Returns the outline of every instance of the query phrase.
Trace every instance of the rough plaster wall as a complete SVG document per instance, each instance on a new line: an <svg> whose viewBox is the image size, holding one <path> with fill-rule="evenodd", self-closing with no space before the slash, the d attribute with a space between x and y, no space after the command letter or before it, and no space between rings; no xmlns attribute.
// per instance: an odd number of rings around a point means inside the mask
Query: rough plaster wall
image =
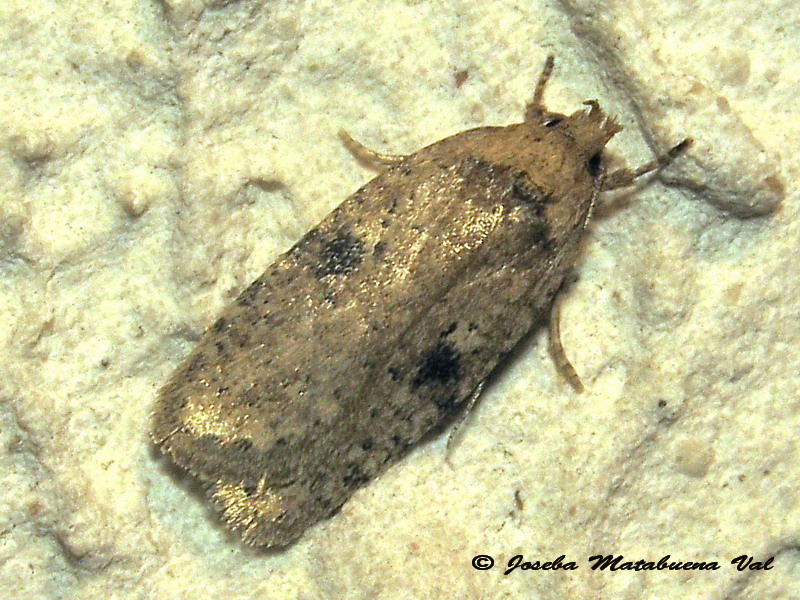
<svg viewBox="0 0 800 600"><path fill-rule="evenodd" d="M800 419L797 243L798 117L800 19L791 2L523 2L323 1L31 1L8 0L0 9L0 299L0 597L118 598L788 598L800 596L797 433ZM427 442L287 551L261 554L244 548L218 525L198 490L158 460L147 439L148 416L159 386L226 302L348 194L374 175L354 162L335 135L341 127L375 148L404 153L468 127L518 121L546 53L559 59L546 99L554 110L571 112L594 97L627 127L612 143L615 163L638 164L689 134L697 143L686 159L596 221L562 315L562 340L588 391L578 397L554 371L541 334L532 337L495 379L460 433L447 465L443 436ZM585 559L596 552L651 559L718 560L723 568L708 572L593 572ZM576 572L501 572L514 554L545 560L563 554L581 565ZM727 561L743 553L776 559L772 571L737 572ZM470 567L475 554L491 554L498 565L488 572Z"/></svg>

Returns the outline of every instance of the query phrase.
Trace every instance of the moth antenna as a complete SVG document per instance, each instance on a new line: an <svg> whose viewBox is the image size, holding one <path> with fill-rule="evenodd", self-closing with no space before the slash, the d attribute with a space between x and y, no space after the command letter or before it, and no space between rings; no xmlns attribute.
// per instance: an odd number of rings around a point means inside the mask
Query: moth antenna
<svg viewBox="0 0 800 600"><path fill-rule="evenodd" d="M552 73L554 66L554 54L549 54L546 59L541 73L537 82L531 102L527 105L525 115L525 121L535 120L546 112L543 105L543 96L546 84Z"/></svg>

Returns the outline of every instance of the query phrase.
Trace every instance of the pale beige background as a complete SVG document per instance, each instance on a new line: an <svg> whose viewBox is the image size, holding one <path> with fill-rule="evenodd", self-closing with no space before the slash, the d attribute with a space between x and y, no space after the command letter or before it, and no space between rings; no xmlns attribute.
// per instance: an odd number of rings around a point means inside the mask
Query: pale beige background
<svg viewBox="0 0 800 600"><path fill-rule="evenodd" d="M0 598L315 598L326 599L467 598L795 598L800 596L800 464L798 460L800 341L798 237L800 22L794 2L525 1L384 1L10 0L0 3L0 345ZM354 497L337 517L314 528L288 551L262 554L244 548L218 525L198 493L157 459L147 440L148 416L159 386L227 302L287 247L373 174L358 165L335 138L339 127L388 152L406 152L468 127L517 121L547 52L555 52L559 63L546 97L552 109L570 112L595 97L627 127L610 145L616 162L640 163L688 134L698 140L689 157L630 199L629 207L596 221L562 315L563 341L588 390L579 397L555 373L540 332L501 372L463 428L447 466L443 436L432 440ZM724 567L716 572L602 573L589 571L585 557L599 552L653 559L718 560ZM505 563L514 553L543 559L565 554L582 565L573 573L475 571L469 561L480 552ZM773 571L739 573L726 563L742 552L775 559Z"/></svg>

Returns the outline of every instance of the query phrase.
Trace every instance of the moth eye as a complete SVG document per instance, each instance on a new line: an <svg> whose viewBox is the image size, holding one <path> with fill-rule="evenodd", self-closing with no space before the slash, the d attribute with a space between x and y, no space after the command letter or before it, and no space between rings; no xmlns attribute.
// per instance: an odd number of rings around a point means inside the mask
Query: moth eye
<svg viewBox="0 0 800 600"><path fill-rule="evenodd" d="M554 127L563 121L563 117L553 117L544 121L543 124L546 127Z"/></svg>
<svg viewBox="0 0 800 600"><path fill-rule="evenodd" d="M596 177L600 173L602 164L602 155L599 151L591 157L587 162L586 166L589 173L592 177Z"/></svg>

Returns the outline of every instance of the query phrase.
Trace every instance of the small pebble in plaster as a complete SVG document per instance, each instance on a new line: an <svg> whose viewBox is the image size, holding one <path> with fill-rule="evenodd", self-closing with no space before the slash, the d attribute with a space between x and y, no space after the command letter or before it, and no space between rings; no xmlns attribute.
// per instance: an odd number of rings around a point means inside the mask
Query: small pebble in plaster
<svg viewBox="0 0 800 600"><path fill-rule="evenodd" d="M458 89L466 82L469 77L469 69L463 69L454 72L454 76L453 74L455 87Z"/></svg>
<svg viewBox="0 0 800 600"><path fill-rule="evenodd" d="M677 471L689 477L700 478L706 475L714 459L714 453L712 448L696 440L684 440L679 445L675 457L675 467Z"/></svg>

